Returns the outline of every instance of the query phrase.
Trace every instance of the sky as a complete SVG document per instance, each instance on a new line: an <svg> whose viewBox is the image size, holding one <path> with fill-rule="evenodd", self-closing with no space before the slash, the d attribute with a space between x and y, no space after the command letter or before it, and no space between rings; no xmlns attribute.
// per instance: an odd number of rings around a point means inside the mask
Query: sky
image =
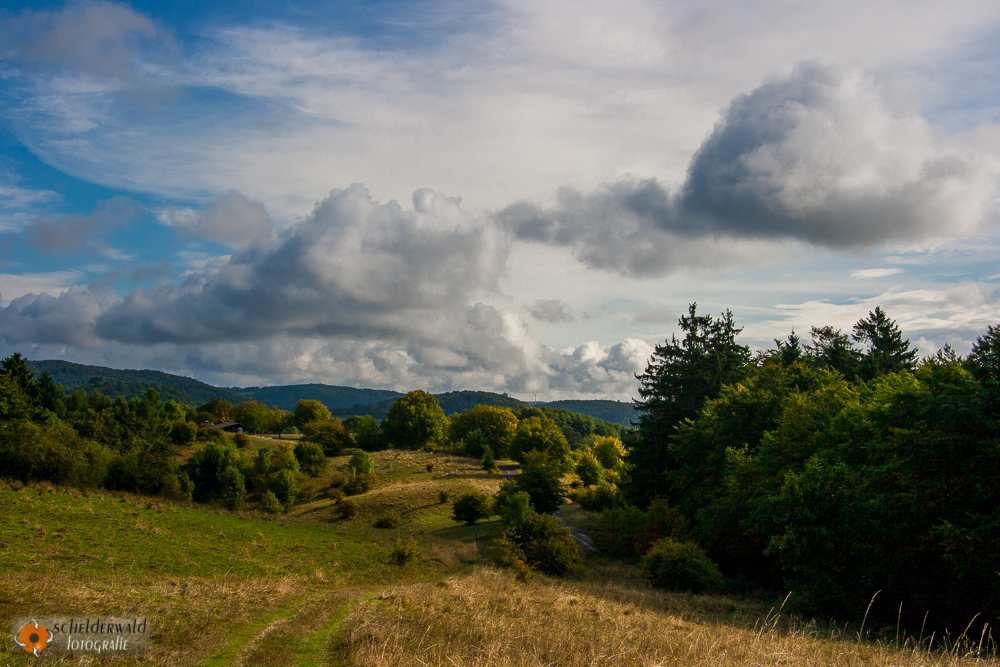
<svg viewBox="0 0 1000 667"><path fill-rule="evenodd" d="M361 387L505 392L522 399L601 398L631 400L655 346L679 332L677 321L693 302L702 314L733 313L745 344L762 351L794 330L808 343L810 327L830 325L845 330L880 305L924 357L949 344L962 354L999 318L1000 3L977 1L878 0L802 3L783 0L564 2L414 0L179 2L5 2L0 10L0 353L124 368L153 368L228 387L317 382Z"/></svg>

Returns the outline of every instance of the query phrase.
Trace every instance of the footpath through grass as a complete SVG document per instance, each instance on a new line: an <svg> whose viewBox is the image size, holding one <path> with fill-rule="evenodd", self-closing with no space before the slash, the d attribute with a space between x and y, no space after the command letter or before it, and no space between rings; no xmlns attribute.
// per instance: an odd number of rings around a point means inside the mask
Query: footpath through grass
<svg viewBox="0 0 1000 667"><path fill-rule="evenodd" d="M499 528L496 520L466 527L451 520L451 501L441 502L442 490L454 497L465 491L493 492L503 478L483 472L475 460L432 453L391 451L374 454L381 486L356 497L358 517L344 521L325 489L346 457L337 457L300 506L283 518L235 513L208 507L103 491L89 491L0 481L0 616L148 617L154 625L150 649L141 656L46 656L47 665L283 666L360 665L879 665L965 665L974 662L954 653L930 653L917 646L889 647L839 639L810 625L780 620L766 604L723 597L666 593L651 589L633 567L591 556L583 578L565 582L536 575L529 583L489 566L486 547ZM401 567L389 558L397 541L413 539L419 546L419 557ZM7 640L0 651L1 665L42 664ZM572 505L561 512L574 526L592 526L593 516ZM377 529L372 523L388 512L400 517L396 529Z"/></svg>
<svg viewBox="0 0 1000 667"><path fill-rule="evenodd" d="M458 526L450 519L450 503L441 503L439 491L494 490L500 479L479 471L475 461L430 453L384 452L374 455L382 486L355 498L361 512L352 520L338 520L333 501L316 492L317 497L283 517L236 513L204 506L120 493L0 481L0 616L145 616L154 621L151 651L142 657L46 656L47 664L124 664L205 665L256 664L267 665L326 664L329 640L351 601L373 590L404 581L426 581L464 570L482 560L477 539L495 528ZM420 545L420 557L403 567L390 563L390 552L397 541L413 539ZM0 656L0 664L30 664L34 659L7 641ZM373 519L388 511L398 512L403 521L394 529L374 528ZM347 457L333 459L327 478Z"/></svg>

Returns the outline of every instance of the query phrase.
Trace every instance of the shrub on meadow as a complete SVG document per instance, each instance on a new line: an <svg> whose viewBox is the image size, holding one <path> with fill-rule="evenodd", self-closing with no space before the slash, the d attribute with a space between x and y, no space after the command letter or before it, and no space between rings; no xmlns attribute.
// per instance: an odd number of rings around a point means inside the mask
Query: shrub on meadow
<svg viewBox="0 0 1000 667"><path fill-rule="evenodd" d="M654 586L698 593L722 589L723 579L716 565L707 557L702 549L695 543L668 538L664 538L654 543L647 554L642 558L640 567Z"/></svg>
<svg viewBox="0 0 1000 667"><path fill-rule="evenodd" d="M452 511L452 516L455 521L463 522L467 525L472 525L481 520L488 519L493 513L493 502L491 498L484 494L476 492L464 493L455 501Z"/></svg>

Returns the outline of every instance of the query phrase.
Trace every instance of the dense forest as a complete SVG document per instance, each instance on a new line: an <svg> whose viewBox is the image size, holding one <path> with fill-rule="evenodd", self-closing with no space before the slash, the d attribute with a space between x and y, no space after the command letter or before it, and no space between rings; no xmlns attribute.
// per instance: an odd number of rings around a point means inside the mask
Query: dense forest
<svg viewBox="0 0 1000 667"><path fill-rule="evenodd" d="M640 423L630 459L633 469L627 497L640 507L668 504L682 519L681 536L697 543L735 586L790 590L800 609L860 620L872 599L869 621L960 631L971 621L994 623L1000 614L1000 470L998 412L1000 393L1000 327L989 327L963 359L948 347L920 361L893 321L878 307L847 333L829 327L813 328L805 345L794 332L773 349L755 355L735 341L740 331L729 311L718 318L697 314L694 304L680 322L682 337L658 346L641 381Z"/></svg>

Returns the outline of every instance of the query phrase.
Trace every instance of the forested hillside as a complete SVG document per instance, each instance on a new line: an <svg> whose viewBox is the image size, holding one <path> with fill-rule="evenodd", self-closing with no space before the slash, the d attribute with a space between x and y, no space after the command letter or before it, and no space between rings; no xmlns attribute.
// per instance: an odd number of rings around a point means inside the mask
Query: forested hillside
<svg viewBox="0 0 1000 667"><path fill-rule="evenodd" d="M162 400L172 400L191 407L203 405L213 398L220 398L235 404L251 398L265 404L289 411L301 400L318 400L337 416L370 415L383 420L391 406L403 394L394 390L359 388L315 383L258 387L216 387L194 379L151 370L129 370L79 364L58 360L27 361L28 368L37 375L46 372L69 394L81 389L88 394L95 389L110 398L122 397L128 400L142 397L149 388L155 389ZM631 404L602 400L570 400L539 404L626 426L637 418ZM458 413L480 404L517 408L529 406L526 402L501 394L476 391L454 391L435 395L446 414Z"/></svg>
<svg viewBox="0 0 1000 667"><path fill-rule="evenodd" d="M232 390L246 397L286 410L292 410L300 400L318 400L332 411L357 405L365 405L395 399L404 394L390 390L367 389L321 384L300 384L263 387L232 388Z"/></svg>
<svg viewBox="0 0 1000 667"><path fill-rule="evenodd" d="M639 415L631 402L627 402L604 400L560 400L541 404L546 407L566 410L571 412L590 416L601 420L626 426L631 426L639 420Z"/></svg>
<svg viewBox="0 0 1000 667"><path fill-rule="evenodd" d="M228 389L216 387L191 378L152 370L126 370L79 364L58 360L27 361L27 367L38 376L46 372L70 394L81 388L88 393L97 388L105 395L112 398L122 396L127 399L141 397L149 387L155 388L162 398L193 406L201 405L213 398L222 398L231 402L238 402L247 398L241 393Z"/></svg>

